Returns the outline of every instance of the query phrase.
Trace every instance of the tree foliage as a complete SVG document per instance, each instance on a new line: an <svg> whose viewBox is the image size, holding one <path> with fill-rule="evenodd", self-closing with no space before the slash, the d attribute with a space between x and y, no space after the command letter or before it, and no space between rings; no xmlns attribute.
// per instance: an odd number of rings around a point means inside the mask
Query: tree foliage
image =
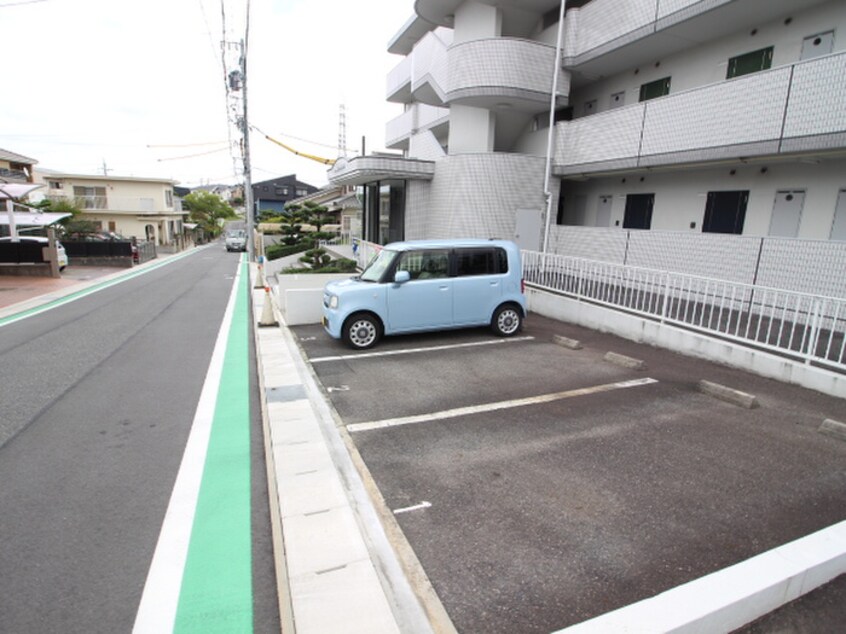
<svg viewBox="0 0 846 634"><path fill-rule="evenodd" d="M221 233L223 221L237 217L232 207L217 195L209 192L199 190L192 192L183 198L183 202L190 212L191 221L197 223L208 236L215 237Z"/></svg>

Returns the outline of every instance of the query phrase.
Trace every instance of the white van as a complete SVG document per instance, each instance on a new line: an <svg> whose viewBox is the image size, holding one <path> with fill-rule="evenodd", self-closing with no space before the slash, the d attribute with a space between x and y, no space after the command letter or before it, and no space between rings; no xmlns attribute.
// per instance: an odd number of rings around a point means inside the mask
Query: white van
<svg viewBox="0 0 846 634"><path fill-rule="evenodd" d="M389 244L383 247L361 275L347 280L330 282L325 286L323 302L323 326L330 336L341 339L354 349L366 349L376 344L382 335L489 325L498 336L511 336L520 331L527 311L519 249L513 242L498 240L446 240L442 241L412 241Z"/></svg>

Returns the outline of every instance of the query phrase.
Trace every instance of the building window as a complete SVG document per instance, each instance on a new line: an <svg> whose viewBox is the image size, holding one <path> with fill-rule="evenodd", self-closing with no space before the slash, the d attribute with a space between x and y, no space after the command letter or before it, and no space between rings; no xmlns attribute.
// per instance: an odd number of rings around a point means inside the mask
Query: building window
<svg viewBox="0 0 846 634"><path fill-rule="evenodd" d="M640 89L639 100L641 102L668 95L670 91L671 77L666 77L661 79L660 79L641 85Z"/></svg>
<svg viewBox="0 0 846 634"><path fill-rule="evenodd" d="M738 56L729 59L726 78L729 79L769 69L771 67L773 55L773 47L769 47Z"/></svg>
<svg viewBox="0 0 846 634"><path fill-rule="evenodd" d="M631 194L627 195L623 226L624 229L651 229L651 221L654 204L654 193L646 194Z"/></svg>
<svg viewBox="0 0 846 634"><path fill-rule="evenodd" d="M745 214L748 201L749 190L741 191L721 191L709 192L707 196L705 214L702 229L703 233L713 233L742 234L745 220Z"/></svg>
<svg viewBox="0 0 846 634"><path fill-rule="evenodd" d="M75 198L79 200L79 205L84 209L107 209L106 191L105 187L92 187L74 186L73 189Z"/></svg>
<svg viewBox="0 0 846 634"><path fill-rule="evenodd" d="M49 189L54 189L59 190L63 189L63 183L59 181L48 181L49 187Z"/></svg>
<svg viewBox="0 0 846 634"><path fill-rule="evenodd" d="M305 196L308 194L307 190L304 188L297 188L296 191L296 196L300 197Z"/></svg>
<svg viewBox="0 0 846 634"><path fill-rule="evenodd" d="M166 204L169 208L173 206L173 191L171 190L165 190Z"/></svg>
<svg viewBox="0 0 846 634"><path fill-rule="evenodd" d="M405 181L399 180L391 180L370 183L365 186L364 215L364 239L380 244L404 240L405 213Z"/></svg>

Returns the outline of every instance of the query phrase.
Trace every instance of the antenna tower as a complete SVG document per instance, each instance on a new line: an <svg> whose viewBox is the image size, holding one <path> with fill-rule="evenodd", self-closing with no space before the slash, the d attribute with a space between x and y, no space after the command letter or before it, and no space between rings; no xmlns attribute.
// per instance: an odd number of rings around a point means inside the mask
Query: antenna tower
<svg viewBox="0 0 846 634"><path fill-rule="evenodd" d="M339 125L338 148L338 157L346 157L346 119L345 104L341 103L339 107Z"/></svg>

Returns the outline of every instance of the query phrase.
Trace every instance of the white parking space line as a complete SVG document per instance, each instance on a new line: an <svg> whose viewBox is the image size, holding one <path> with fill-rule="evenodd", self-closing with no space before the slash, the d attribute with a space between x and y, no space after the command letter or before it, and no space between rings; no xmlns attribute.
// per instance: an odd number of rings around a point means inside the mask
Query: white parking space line
<svg viewBox="0 0 846 634"><path fill-rule="evenodd" d="M432 505L429 501L424 501L419 504L403 508L393 510L394 515L399 514L430 508Z"/></svg>
<svg viewBox="0 0 846 634"><path fill-rule="evenodd" d="M322 362L346 360L354 360L426 352L490 345L502 344L535 340L532 336L497 339L478 342L455 344L427 347L353 354L313 358L308 361L313 364Z"/></svg>
<svg viewBox="0 0 846 634"><path fill-rule="evenodd" d="M651 377L565 391L525 398L497 402L481 405L458 408L420 415L351 424L346 427L349 432L357 432L446 419L512 408L551 402L574 397L642 386L659 382Z"/></svg>

